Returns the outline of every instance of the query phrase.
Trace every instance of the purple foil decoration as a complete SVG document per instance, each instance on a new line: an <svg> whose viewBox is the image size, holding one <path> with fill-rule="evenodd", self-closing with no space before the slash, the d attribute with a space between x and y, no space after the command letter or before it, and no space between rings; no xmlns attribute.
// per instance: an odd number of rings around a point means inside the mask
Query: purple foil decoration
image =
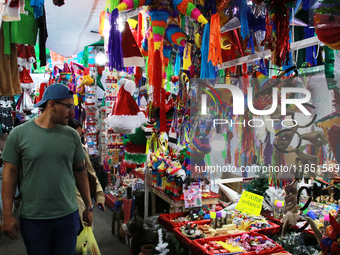
<svg viewBox="0 0 340 255"><path fill-rule="evenodd" d="M123 57L123 53L121 45L121 33L118 28L118 22L119 14L118 9L114 9L110 15L109 19L111 26L109 37L108 47L109 63L109 68L110 70L115 69L118 71L123 71L124 69Z"/></svg>
<svg viewBox="0 0 340 255"><path fill-rule="evenodd" d="M127 71L129 75L135 74L134 73L134 67L127 67Z"/></svg>

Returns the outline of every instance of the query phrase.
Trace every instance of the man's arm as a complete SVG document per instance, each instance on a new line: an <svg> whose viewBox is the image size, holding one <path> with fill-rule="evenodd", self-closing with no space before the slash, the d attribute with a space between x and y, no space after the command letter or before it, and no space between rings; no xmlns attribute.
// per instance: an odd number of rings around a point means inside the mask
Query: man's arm
<svg viewBox="0 0 340 255"><path fill-rule="evenodd" d="M7 162L4 162L3 178L2 189L3 211L4 223L3 227L4 233L12 239L18 239L16 232L19 232L19 225L12 213L13 205L13 200L16 190L18 171L18 166L12 164Z"/></svg>
<svg viewBox="0 0 340 255"><path fill-rule="evenodd" d="M88 176L85 166L85 163L86 162L82 161L74 164L73 167L74 176L76 181L76 185L80 193L85 204L85 208L93 206L92 205ZM83 215L83 219L90 227L92 224L92 220L93 216L92 211L85 209Z"/></svg>

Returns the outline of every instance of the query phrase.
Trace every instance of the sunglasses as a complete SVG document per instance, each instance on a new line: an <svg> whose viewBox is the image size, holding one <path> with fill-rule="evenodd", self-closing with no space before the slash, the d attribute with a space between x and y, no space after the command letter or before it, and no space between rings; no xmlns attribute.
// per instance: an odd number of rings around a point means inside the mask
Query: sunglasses
<svg viewBox="0 0 340 255"><path fill-rule="evenodd" d="M76 106L73 104L66 104L61 102L55 101L56 104L60 104L63 105L70 111L74 110Z"/></svg>

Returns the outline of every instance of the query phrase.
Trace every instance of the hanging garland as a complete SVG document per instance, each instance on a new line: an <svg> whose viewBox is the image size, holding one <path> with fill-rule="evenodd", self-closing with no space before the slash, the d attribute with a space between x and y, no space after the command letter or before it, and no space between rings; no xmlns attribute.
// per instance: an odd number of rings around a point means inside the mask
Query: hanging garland
<svg viewBox="0 0 340 255"><path fill-rule="evenodd" d="M275 42L274 50L272 55L274 64L278 66L282 66L286 63L288 65L290 48L289 37L289 8L295 7L295 0L267 0L266 2L269 7L269 12L273 25L272 42L276 41Z"/></svg>

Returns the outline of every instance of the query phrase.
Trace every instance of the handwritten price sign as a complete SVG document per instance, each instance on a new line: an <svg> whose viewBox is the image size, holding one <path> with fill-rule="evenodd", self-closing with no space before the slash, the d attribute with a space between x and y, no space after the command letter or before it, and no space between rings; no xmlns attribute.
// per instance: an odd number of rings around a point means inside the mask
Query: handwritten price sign
<svg viewBox="0 0 340 255"><path fill-rule="evenodd" d="M261 212L262 208L262 204L264 197L247 191L243 191L241 198L236 207L236 209L244 213L251 215L259 216Z"/></svg>

